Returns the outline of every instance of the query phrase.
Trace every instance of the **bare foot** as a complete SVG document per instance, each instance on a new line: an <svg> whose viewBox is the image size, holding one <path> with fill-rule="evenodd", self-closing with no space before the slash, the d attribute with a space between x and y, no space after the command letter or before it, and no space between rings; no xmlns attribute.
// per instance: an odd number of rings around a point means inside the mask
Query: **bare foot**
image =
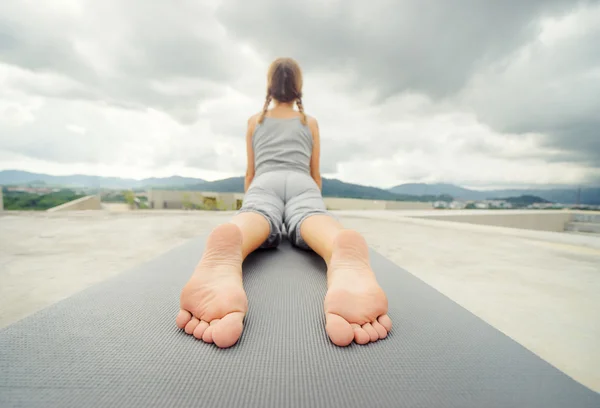
<svg viewBox="0 0 600 408"><path fill-rule="evenodd" d="M219 347L224 348L233 346L239 339L243 330L243 320L248 308L247 299L242 282L242 233L235 224L225 224L216 228L209 236L204 254L192 276L181 292L180 305L181 309L176 319L177 326L189 334L208 343L213 343Z"/></svg>
<svg viewBox="0 0 600 408"><path fill-rule="evenodd" d="M335 241L328 272L328 291L325 298L324 305L326 316L326 332L333 343L339 346L348 346L353 340L359 344L366 344L386 337L392 326L391 320L387 314L388 306L386 295L378 284L369 264L368 247L363 237L355 231L345 230L339 233Z"/></svg>

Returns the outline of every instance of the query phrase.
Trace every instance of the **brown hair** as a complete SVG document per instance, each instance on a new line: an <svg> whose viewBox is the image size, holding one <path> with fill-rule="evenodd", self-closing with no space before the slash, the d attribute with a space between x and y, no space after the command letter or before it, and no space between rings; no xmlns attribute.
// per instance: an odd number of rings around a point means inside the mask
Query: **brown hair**
<svg viewBox="0 0 600 408"><path fill-rule="evenodd" d="M305 126L307 121L302 102L302 91L303 81L301 69L296 61L290 58L279 58L272 62L269 68L267 76L267 91L265 103L261 114L257 123L262 123L266 114L270 104L273 99L283 103L295 102L301 115L301 121Z"/></svg>

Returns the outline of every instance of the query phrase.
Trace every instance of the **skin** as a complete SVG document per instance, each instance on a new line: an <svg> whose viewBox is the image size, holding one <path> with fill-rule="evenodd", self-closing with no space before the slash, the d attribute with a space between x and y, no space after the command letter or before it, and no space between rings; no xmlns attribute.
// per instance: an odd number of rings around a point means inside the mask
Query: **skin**
<svg viewBox="0 0 600 408"><path fill-rule="evenodd" d="M181 309L176 319L177 326L196 338L223 348L234 345L242 334L244 317L248 309L248 302L242 283L242 264L245 258L266 240L270 231L269 222L259 213L245 212L237 215L229 222L218 227L210 234L204 253L189 281L183 288L180 301ZM346 346L352 343L365 344L385 338L393 325L387 313L388 305L386 295L378 284L369 263L369 251L365 240L358 232L346 229L337 221L328 215L315 215L305 219L300 228L301 237L327 263L327 293L324 300L324 311L326 318L326 331L333 344L340 346ZM313 136L313 148L310 166L310 175L322 190L322 179L320 173L320 134L317 120L307 115L307 124ZM252 147L252 138L260 113L249 118L246 135L247 155L247 169L245 177L245 192L250 187L255 176L254 153ZM267 113L267 117L288 118L300 116L291 103L279 103L275 100L275 107Z"/></svg>

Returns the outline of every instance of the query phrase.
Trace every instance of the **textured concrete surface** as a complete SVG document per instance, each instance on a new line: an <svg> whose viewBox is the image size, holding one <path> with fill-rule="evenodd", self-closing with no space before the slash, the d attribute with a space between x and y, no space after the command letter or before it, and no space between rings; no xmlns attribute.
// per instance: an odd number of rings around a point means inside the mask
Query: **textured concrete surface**
<svg viewBox="0 0 600 408"><path fill-rule="evenodd" d="M363 233L372 247L583 384L600 391L600 304L600 237L483 226L406 217L408 212L339 212L343 224ZM105 210L67 213L3 213L0 217L0 327L11 323L76 292L152 258L198 234L205 234L232 215L227 213L171 211L109 212Z"/></svg>

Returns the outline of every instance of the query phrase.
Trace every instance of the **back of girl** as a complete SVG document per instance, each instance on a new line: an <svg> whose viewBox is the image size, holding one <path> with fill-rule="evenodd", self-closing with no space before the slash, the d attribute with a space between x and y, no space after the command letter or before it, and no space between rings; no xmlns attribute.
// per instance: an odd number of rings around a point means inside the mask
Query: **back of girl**
<svg viewBox="0 0 600 408"><path fill-rule="evenodd" d="M262 111L250 118L247 135L247 153L248 159L245 183L246 194L240 212L252 212L262 214L270 223L270 235L261 247L275 247L281 242L285 228L292 243L299 247L308 249L300 233L300 224L307 218L313 215L326 213L326 208L321 195L321 179L319 167L319 156L320 144L317 121L305 114L302 99L303 78L298 64L290 58L281 58L274 61L268 70L266 99Z"/></svg>
<svg viewBox="0 0 600 408"><path fill-rule="evenodd" d="M284 170L294 170L311 175L320 186L321 181L319 171L318 145L318 129L316 120L305 114L302 101L302 87L303 83L302 74L298 65L293 59L284 58L275 61L271 64L268 74L267 93L265 103L262 111L250 118L251 147L253 155L254 163L249 159L248 177L256 176L269 171ZM269 111L269 106L273 103L274 107ZM293 110L295 104L298 110Z"/></svg>

